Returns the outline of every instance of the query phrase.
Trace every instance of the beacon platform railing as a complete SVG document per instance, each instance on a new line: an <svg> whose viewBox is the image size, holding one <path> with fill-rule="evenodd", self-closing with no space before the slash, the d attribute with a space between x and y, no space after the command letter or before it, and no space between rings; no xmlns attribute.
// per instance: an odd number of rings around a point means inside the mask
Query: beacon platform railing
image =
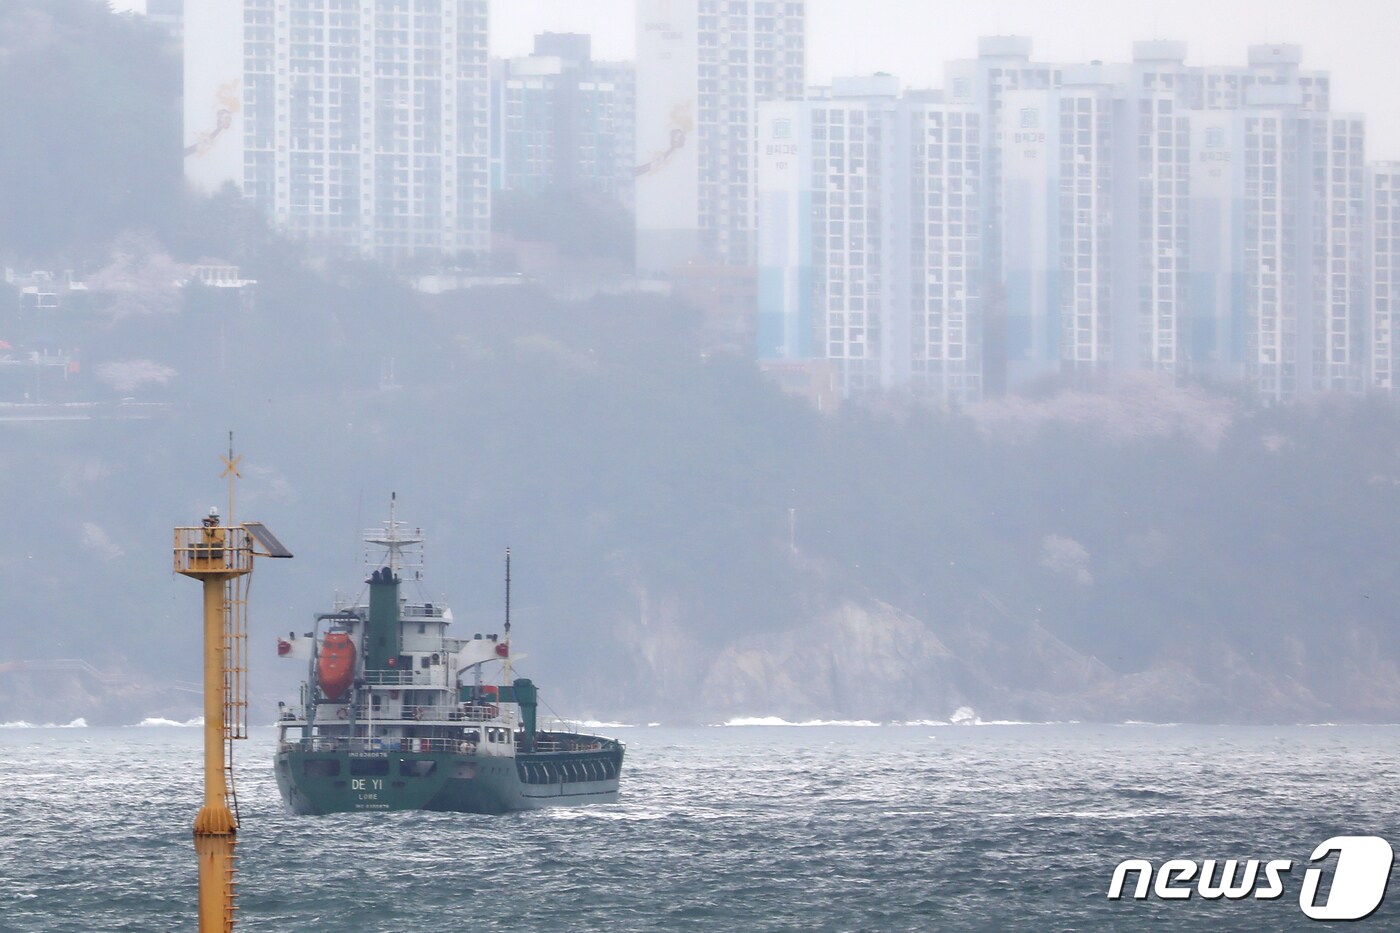
<svg viewBox="0 0 1400 933"><path fill-rule="evenodd" d="M183 574L220 573L242 574L251 571L253 555L249 532L241 527L178 527L174 531L174 571Z"/></svg>

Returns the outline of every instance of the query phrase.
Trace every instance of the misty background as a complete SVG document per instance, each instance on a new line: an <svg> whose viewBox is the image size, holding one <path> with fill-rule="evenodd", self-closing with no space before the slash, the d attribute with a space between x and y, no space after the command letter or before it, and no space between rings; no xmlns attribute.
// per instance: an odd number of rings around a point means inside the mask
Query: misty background
<svg viewBox="0 0 1400 933"><path fill-rule="evenodd" d="M454 607L459 634L500 628L504 547L514 552L513 634L546 703L568 717L706 723L742 715L885 720L946 719L963 706L988 719L1313 722L1395 721L1400 712L1397 552L1400 524L1400 417L1384 401L1334 395L1268 408L1243 395L1125 375L1090 385L1053 383L951 412L890 397L822 413L761 376L750 355L716 344L695 304L675 295L575 293L542 280L426 295L380 264L319 259L271 230L258 210L229 192L197 196L182 182L178 59L151 25L80 0L11 3L0 15L0 257L22 269L80 270L86 287L55 312L25 306L18 286L0 284L0 341L47 350L82 347L81 366L0 368L7 417L0 419L0 720L120 722L197 713L198 587L170 573L170 531L226 503L219 461L230 429L245 460L235 515L266 522L298 556L259 564L251 590L254 701L266 716L304 672L275 658L275 637L362 588L361 531L387 518L389 495L428 538L425 593ZM1203 28L1199 5L1185 4L1159 27L1190 41L1192 54L1223 61L1295 24L1313 66L1332 70L1342 105L1369 112L1372 155L1395 139L1393 104L1363 97L1395 85L1393 56L1366 56L1386 33L1381 4L1319 8L1289 3ZM812 76L880 66L919 84L918 62L970 55L979 32L1033 33L1047 57L1098 54L1045 12L1010 4L942 15L931 46L867 45L900 4L865 4L871 23L850 28L848 6L812 3ZM626 58L624 6L538 3L539 22L494 5L503 44L539 28L593 31L602 54ZM564 240L585 264L630 255L629 233L580 207L542 226L589 231ZM181 268L214 257L238 267L255 297L181 280ZM1104 58L1158 26L1104 17ZM92 670L30 664L79 659ZM1327 46L1344 32L1357 44L1348 51ZM974 16L1026 17L989 27Z"/></svg>
<svg viewBox="0 0 1400 933"><path fill-rule="evenodd" d="M1337 109L1366 113L1373 158L1400 158L1400 118L1390 90L1400 84L1400 64L1393 51L1394 5L1383 0L1233 0L1227 3L1193 0L1163 4L1076 0L1050 5L1029 0L991 0L971 5L941 0L913 3L902 0L807 0L807 69L810 84L828 84L835 77L883 71L900 76L909 87L941 87L945 62L974 56L978 36L1021 35L1034 37L1038 57L1052 61L1127 60L1134 40L1177 39L1187 41L1192 63L1235 62L1249 44L1302 42L1312 67L1328 69L1335 78ZM631 60L635 55L634 0L491 0L491 54L505 57L529 54L535 35L546 31L590 34L596 59ZM145 10L145 0L113 0L114 10Z"/></svg>

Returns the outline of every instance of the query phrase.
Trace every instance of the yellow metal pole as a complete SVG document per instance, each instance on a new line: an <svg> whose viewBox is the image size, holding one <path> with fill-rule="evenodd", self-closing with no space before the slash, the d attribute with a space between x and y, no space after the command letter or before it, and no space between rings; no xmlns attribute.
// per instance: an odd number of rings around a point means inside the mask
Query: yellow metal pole
<svg viewBox="0 0 1400 933"><path fill-rule="evenodd" d="M204 716L205 800L193 826L199 869L199 933L226 933L233 929L233 884L236 823L227 801L225 784L224 655L225 575L210 575L203 578L204 604Z"/></svg>
<svg viewBox="0 0 1400 933"><path fill-rule="evenodd" d="M233 818L227 802L224 782L225 760L224 683L224 595L226 578L206 577L203 581L204 603L204 714L205 792L204 806L196 820L196 827L206 832L229 832L234 829Z"/></svg>
<svg viewBox="0 0 1400 933"><path fill-rule="evenodd" d="M271 557L291 557L291 553L260 523L248 523L240 527L222 526L215 508L199 527L175 528L174 568L177 573L201 580L203 585L204 691L204 802L194 821L193 831L199 869L199 933L233 933L235 913L235 854L237 819L230 807L230 761L226 759L227 741L245 736L246 690L241 649L229 656L230 644L241 645L245 636L241 597L230 584L253 570L254 549L250 538L257 535ZM238 459L230 452L225 475L237 475ZM230 713L236 717L237 729L225 720Z"/></svg>

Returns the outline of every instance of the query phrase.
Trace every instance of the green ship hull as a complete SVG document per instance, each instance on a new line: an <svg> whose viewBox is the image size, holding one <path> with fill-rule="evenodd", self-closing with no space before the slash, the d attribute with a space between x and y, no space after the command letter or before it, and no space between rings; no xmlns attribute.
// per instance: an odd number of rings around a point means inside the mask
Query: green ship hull
<svg viewBox="0 0 1400 933"><path fill-rule="evenodd" d="M580 751L520 753L515 756L488 756L442 748L418 751L416 742L401 743L405 748L352 750L326 746L314 748L303 742L285 742L275 758L275 774L283 800L294 813L308 815L363 811L423 810L493 814L550 807L616 802L624 749L621 743L595 736L577 735L579 746L599 746Z"/></svg>

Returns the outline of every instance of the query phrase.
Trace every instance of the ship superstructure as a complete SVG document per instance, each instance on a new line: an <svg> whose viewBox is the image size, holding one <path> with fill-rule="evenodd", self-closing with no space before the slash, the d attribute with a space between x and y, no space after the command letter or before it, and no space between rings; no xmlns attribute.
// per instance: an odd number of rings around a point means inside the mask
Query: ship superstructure
<svg viewBox="0 0 1400 933"><path fill-rule="evenodd" d="M375 558L365 597L316 616L313 631L279 639L278 654L309 663L298 705L280 707L276 778L284 799L293 812L310 814L346 811L420 809L494 813L551 806L616 801L625 746L614 738L537 728L537 689L529 679L512 677L508 609L503 632L451 638L452 610L427 599L412 601L402 594L406 571L420 578L422 533L392 518L389 523L364 537Z"/></svg>

